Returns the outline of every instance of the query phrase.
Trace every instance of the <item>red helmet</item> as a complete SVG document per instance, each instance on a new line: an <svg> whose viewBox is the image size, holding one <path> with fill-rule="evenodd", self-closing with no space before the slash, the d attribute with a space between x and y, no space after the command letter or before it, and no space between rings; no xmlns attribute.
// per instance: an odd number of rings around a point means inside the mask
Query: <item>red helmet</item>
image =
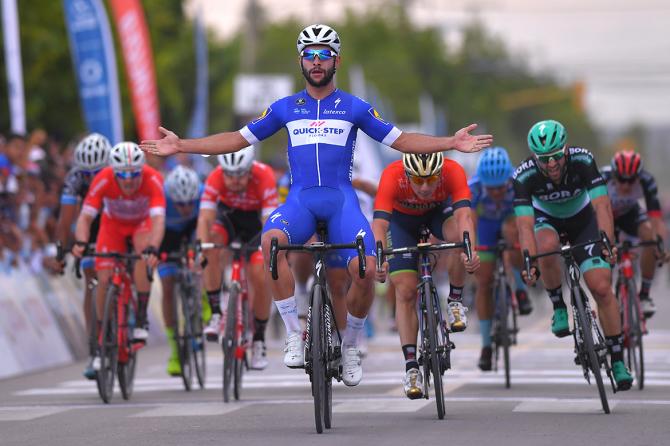
<svg viewBox="0 0 670 446"><path fill-rule="evenodd" d="M616 178L624 180L635 180L638 176L642 168L642 161L641 157L638 153L631 150L624 150L616 153L612 159L611 164L613 173Z"/></svg>

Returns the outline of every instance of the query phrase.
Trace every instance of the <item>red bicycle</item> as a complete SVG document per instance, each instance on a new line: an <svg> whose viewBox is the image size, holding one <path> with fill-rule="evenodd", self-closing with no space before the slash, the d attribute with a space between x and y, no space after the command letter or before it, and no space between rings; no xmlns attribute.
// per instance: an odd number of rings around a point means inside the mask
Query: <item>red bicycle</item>
<svg viewBox="0 0 670 446"><path fill-rule="evenodd" d="M616 295L620 305L621 316L624 340L625 356L628 368L634 373L634 377L637 382L639 391L644 388L644 362L643 335L647 334L646 322L642 312L638 290L635 279L636 274L634 264L636 256L633 250L640 247L649 246L654 246L663 253L663 245L661 240L654 241L645 241L634 244L627 240L618 246L619 253L619 265L616 286Z"/></svg>
<svg viewBox="0 0 670 446"><path fill-rule="evenodd" d="M215 243L199 243L199 251L211 249L229 249L233 255L231 267L231 276L229 284L229 295L224 317L224 328L221 340L223 355L223 396L224 402L229 402L231 386L235 400L240 399L244 371L248 368L247 350L251 347L249 302L246 275L246 253L257 251L258 247L234 241L228 245ZM206 267L205 260L202 267Z"/></svg>
<svg viewBox="0 0 670 446"><path fill-rule="evenodd" d="M99 334L100 362L100 369L97 373L96 379L99 395L105 403L110 403L114 390L114 379L117 374L123 400L127 400L132 396L137 358L137 351L144 346L145 342L134 342L133 335L137 311L137 296L130 273L133 262L143 257L136 254L106 253L86 253L85 256L92 257L110 258L114 259L113 273L105 297L102 325ZM147 267L147 276L150 282L153 276L151 268ZM79 277L79 269L77 263L77 271Z"/></svg>

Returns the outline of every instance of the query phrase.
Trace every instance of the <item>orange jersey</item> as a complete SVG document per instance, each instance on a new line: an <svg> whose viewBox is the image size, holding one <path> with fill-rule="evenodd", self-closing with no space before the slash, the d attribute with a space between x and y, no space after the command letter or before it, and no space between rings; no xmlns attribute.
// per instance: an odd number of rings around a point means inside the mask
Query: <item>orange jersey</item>
<svg viewBox="0 0 670 446"><path fill-rule="evenodd" d="M388 219L394 210L408 215L422 215L439 206L450 198L454 208L469 207L471 195L464 169L455 161L445 158L439 184L431 200L420 199L413 191L401 160L394 161L385 168L381 177L374 207L375 217Z"/></svg>
<svg viewBox="0 0 670 446"><path fill-rule="evenodd" d="M225 185L223 169L219 166L207 178L200 205L200 209L216 209L218 201L233 209L237 209L245 211L260 211L263 217L268 216L278 205L278 195L274 173L271 167L265 164L254 161L251 169L249 182L246 190L242 192L234 192L227 189Z"/></svg>
<svg viewBox="0 0 670 446"><path fill-rule="evenodd" d="M157 215L165 215L166 202L163 190L163 183L161 174L146 164L142 169L141 183L139 188L132 196L124 195L118 184L112 167L106 167L96 175L90 187L83 204L82 211L94 217L102 210L103 214L116 222L137 224L149 217Z"/></svg>

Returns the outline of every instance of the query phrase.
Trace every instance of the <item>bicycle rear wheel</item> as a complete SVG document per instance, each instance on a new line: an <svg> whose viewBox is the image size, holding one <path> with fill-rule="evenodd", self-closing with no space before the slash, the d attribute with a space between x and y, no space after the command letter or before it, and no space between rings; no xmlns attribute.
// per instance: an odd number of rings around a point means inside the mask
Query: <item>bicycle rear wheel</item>
<svg viewBox="0 0 670 446"><path fill-rule="evenodd" d="M100 347L100 356L101 362L100 369L97 374L98 386L99 393L102 399L106 403L110 403L113 396L114 384L115 376L118 365L118 330L117 309L118 287L113 285L108 288L105 299L101 332L102 341Z"/></svg>
<svg viewBox="0 0 670 446"><path fill-rule="evenodd" d="M631 281L628 285L628 303L627 308L623 311L628 311L629 331L628 335L627 350L628 367L634 373L634 377L637 382L639 391L644 388L644 362L642 324L641 313L639 303L639 299L637 295L635 284Z"/></svg>
<svg viewBox="0 0 670 446"><path fill-rule="evenodd" d="M233 385L235 365L235 356L237 344L236 331L237 304L239 292L239 284L233 283L230 288L230 292L228 301L225 328L222 344L223 356L223 396L224 402L229 402L230 396L231 385Z"/></svg>
<svg viewBox="0 0 670 446"><path fill-rule="evenodd" d="M193 358L192 332L190 312L191 312L190 305L191 307L189 292L188 288L181 284L176 288L180 291L174 295L174 335L177 346L178 356L181 368L181 375L185 390L190 391L192 387L193 377L193 371L192 356ZM180 321L177 300L181 303L183 324Z"/></svg>
<svg viewBox="0 0 670 446"><path fill-rule="evenodd" d="M591 314L587 314L584 302L588 298L582 289L578 287L578 294L573 296L578 320L581 327L581 331L583 343L583 347L586 351L586 355L588 359L589 368L595 378L601 402L602 407L605 413L609 414L610 410L604 385L600 371L600 362L597 354L595 350L595 346L593 338L593 331L592 324L596 323Z"/></svg>
<svg viewBox="0 0 670 446"><path fill-rule="evenodd" d="M325 345L325 330L323 316L323 289L319 284L315 284L312 290L312 306L310 326L310 376L314 406L315 424L317 433L322 433L323 431L326 406L329 402L326 395L326 369L324 345Z"/></svg>
<svg viewBox="0 0 670 446"><path fill-rule="evenodd" d="M430 372L432 376L438 416L439 419L443 419L445 414L445 406L442 376L440 365L440 346L438 342L439 314L437 307L439 303L437 294L433 291L430 283L425 283L422 288L423 295L422 298L425 299L427 306L427 327L428 333L427 337L428 343L428 357L423 359L429 364Z"/></svg>

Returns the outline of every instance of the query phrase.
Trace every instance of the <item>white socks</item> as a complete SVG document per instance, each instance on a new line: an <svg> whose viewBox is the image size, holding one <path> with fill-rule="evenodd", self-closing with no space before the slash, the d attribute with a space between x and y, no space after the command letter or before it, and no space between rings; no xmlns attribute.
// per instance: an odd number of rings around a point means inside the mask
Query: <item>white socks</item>
<svg viewBox="0 0 670 446"><path fill-rule="evenodd" d="M285 325L287 333L298 332L302 332L302 328L298 316L296 297L292 296L286 299L278 301L274 301Z"/></svg>
<svg viewBox="0 0 670 446"><path fill-rule="evenodd" d="M362 333L366 319L366 317L358 318L348 313L347 316L347 323L345 331L343 337L342 342L343 348L350 347L357 347L361 333Z"/></svg>

